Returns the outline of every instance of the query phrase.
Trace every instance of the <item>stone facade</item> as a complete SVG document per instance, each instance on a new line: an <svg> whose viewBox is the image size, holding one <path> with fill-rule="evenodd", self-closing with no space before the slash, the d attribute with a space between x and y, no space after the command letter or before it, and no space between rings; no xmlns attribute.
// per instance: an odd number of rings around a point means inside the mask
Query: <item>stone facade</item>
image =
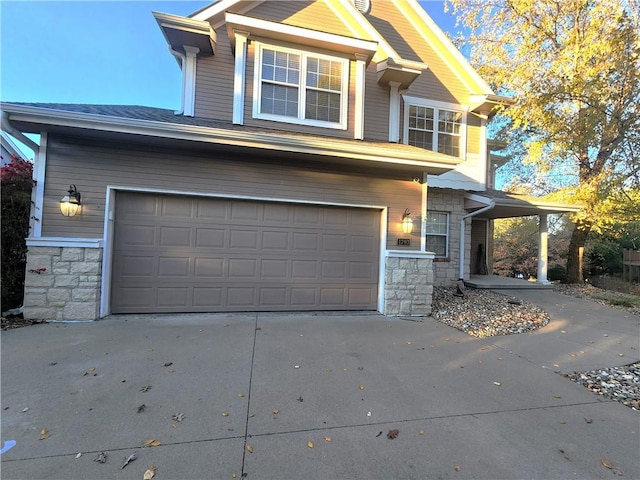
<svg viewBox="0 0 640 480"><path fill-rule="evenodd" d="M408 256L404 251L402 256L388 256L385 263L386 267L385 278L385 315L394 316L427 316L431 314L434 276L432 256L421 255L414 257Z"/></svg>
<svg viewBox="0 0 640 480"><path fill-rule="evenodd" d="M102 248L30 246L28 250L25 285L24 318L34 320L95 320L99 318L102 262Z"/></svg>
<svg viewBox="0 0 640 480"><path fill-rule="evenodd" d="M429 188L427 200L427 211L449 213L448 258L434 258L434 272L435 278L434 285L449 287L454 286L459 278L460 244L460 226L463 216L468 213L464 209L464 191L460 190L437 188ZM468 279L470 273L469 264L469 254L471 246L471 218L465 220L465 241L466 257L464 271L464 278Z"/></svg>

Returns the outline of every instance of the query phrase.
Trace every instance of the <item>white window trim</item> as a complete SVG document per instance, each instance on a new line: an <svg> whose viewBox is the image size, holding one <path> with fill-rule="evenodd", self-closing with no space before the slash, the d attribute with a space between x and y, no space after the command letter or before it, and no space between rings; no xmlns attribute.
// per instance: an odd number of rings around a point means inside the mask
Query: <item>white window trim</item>
<svg viewBox="0 0 640 480"><path fill-rule="evenodd" d="M438 255L434 253L436 258L449 258L450 250L450 229L451 213L447 211L432 210L427 212L427 218L429 213L433 213L444 214L447 216L447 221L446 234L430 233L426 230L429 224L425 217L425 223L424 238L426 244L426 239L428 235L437 236L445 236L445 255Z"/></svg>
<svg viewBox="0 0 640 480"><path fill-rule="evenodd" d="M255 42L254 65L253 114L253 118L303 125L346 130L347 126L347 119L350 63L348 59L342 57L338 57L300 50L282 47L277 45L259 42ZM262 84L261 80L262 58L262 52L264 48L301 55L301 63L299 91L298 117L294 118L281 115L265 114L260 112L260 105ZM340 117L340 122L328 122L308 119L304 119L304 103L306 92L306 60L307 56L335 61L342 62L342 75Z"/></svg>
<svg viewBox="0 0 640 480"><path fill-rule="evenodd" d="M462 114L461 122L460 143L460 153L457 158L466 159L466 155L467 119L468 107L463 105L450 103L403 95L404 109L403 143L408 145L409 137L409 106L413 105L430 108L434 108L434 135L433 142L434 152L438 153L438 111L442 109L455 112Z"/></svg>

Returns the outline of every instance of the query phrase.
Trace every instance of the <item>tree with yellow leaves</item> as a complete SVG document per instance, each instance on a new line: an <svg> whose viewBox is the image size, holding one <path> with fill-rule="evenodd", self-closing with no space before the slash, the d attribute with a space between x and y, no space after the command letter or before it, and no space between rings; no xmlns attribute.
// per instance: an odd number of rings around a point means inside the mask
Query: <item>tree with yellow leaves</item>
<svg viewBox="0 0 640 480"><path fill-rule="evenodd" d="M562 189L554 196L575 199L584 205L584 211L573 217L574 227L571 237L567 265L567 281L582 282L578 252L585 242L590 231L609 221L616 215L633 215L637 196L624 194L629 191L637 192L640 176L640 3L636 0L448 0L448 5L472 33L465 41L470 44L471 62L499 93L512 96L516 103L500 112L506 123L508 136L522 140L522 163L535 167L540 177L553 179L561 173L565 181L555 184Z"/></svg>

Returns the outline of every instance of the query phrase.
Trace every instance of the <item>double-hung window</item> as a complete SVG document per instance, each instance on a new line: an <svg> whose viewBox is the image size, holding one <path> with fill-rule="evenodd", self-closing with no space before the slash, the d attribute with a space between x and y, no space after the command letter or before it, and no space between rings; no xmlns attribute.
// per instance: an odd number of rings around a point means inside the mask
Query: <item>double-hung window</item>
<svg viewBox="0 0 640 480"><path fill-rule="evenodd" d="M429 251L434 252L437 257L443 258L448 257L449 233L449 214L445 212L427 212L426 229L426 250Z"/></svg>
<svg viewBox="0 0 640 480"><path fill-rule="evenodd" d="M439 102L428 102L424 100L405 96L405 143L436 152L456 157L463 156L465 140L466 120L465 112L459 107L446 105Z"/></svg>
<svg viewBox="0 0 640 480"><path fill-rule="evenodd" d="M255 66L254 99L253 114L255 118L326 127L346 129L347 116L347 96L349 63L347 59L257 43L256 47Z"/></svg>

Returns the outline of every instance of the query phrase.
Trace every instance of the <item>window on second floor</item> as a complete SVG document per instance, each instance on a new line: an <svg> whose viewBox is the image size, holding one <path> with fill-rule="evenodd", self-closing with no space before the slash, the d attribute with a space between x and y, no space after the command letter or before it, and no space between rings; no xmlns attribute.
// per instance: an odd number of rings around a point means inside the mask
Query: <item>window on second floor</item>
<svg viewBox="0 0 640 480"><path fill-rule="evenodd" d="M448 257L449 235L449 214L445 212L427 212L426 229L426 250L429 251L434 252L436 256L442 258Z"/></svg>
<svg viewBox="0 0 640 480"><path fill-rule="evenodd" d="M464 157L466 121L464 110L453 107L445 106L436 102L428 103L421 99L405 97L405 143L421 148L456 157Z"/></svg>
<svg viewBox="0 0 640 480"><path fill-rule="evenodd" d="M345 59L257 43L255 61L254 103L253 110L254 117L263 119L333 128L346 129L348 76L349 62Z"/></svg>

